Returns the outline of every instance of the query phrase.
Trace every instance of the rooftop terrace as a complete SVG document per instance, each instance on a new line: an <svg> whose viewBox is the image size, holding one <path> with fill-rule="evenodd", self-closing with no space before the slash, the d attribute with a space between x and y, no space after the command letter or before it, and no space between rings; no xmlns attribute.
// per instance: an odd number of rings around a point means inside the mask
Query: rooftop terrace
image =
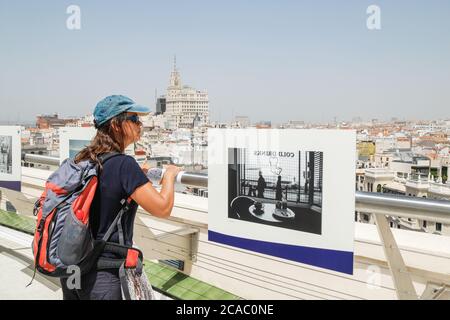
<svg viewBox="0 0 450 320"><path fill-rule="evenodd" d="M420 218L450 224L450 202L394 197L377 194L357 193L356 207L358 211L374 214L378 225L355 223L354 246L354 275L348 275L208 241L208 200L203 198L177 193L173 213L168 220L158 219L139 209L135 227L135 242L142 249L147 260L146 270L154 287L165 296L178 299L417 299L449 299L450 275L450 237L389 228L385 215L390 215L409 218ZM51 172L44 170L22 167L22 193L2 190L2 198L14 204L19 214L0 212L0 223L9 227L0 229L0 268L7 271L0 273L0 281L7 284L7 290L0 290L0 299L10 298L15 299L60 299L58 284L41 276L31 287L23 288L30 280L30 234L34 227L30 220L29 207L40 194L45 180ZM184 270L176 270L161 263L163 259L184 260ZM206 176L189 176L189 184L204 183Z"/></svg>

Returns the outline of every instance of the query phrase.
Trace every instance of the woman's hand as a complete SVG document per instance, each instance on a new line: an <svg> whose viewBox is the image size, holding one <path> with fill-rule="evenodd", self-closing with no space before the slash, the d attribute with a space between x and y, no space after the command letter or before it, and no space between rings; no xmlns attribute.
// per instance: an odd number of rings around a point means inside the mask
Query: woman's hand
<svg viewBox="0 0 450 320"><path fill-rule="evenodd" d="M162 218L167 218L171 213L174 203L174 186L176 177L183 168L172 165L164 166L165 172L161 184L162 186L160 192L155 189L150 181L144 185L137 188L131 197L134 200L145 210L155 216Z"/></svg>
<svg viewBox="0 0 450 320"><path fill-rule="evenodd" d="M179 172L180 172L184 169L182 167L178 167L173 165L168 165L163 168L165 168L164 179L166 176L169 180L174 181Z"/></svg>
<svg viewBox="0 0 450 320"><path fill-rule="evenodd" d="M147 160L145 160L145 162L140 166L144 173L147 174L149 169L151 168L149 164L148 165Z"/></svg>

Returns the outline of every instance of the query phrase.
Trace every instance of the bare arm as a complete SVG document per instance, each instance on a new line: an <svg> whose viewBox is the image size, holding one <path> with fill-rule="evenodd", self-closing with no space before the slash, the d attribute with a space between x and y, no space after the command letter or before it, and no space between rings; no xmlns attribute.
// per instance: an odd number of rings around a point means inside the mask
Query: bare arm
<svg viewBox="0 0 450 320"><path fill-rule="evenodd" d="M161 182L162 186L160 193L157 191L150 182L147 183L137 188L131 196L131 198L135 201L146 211L157 217L166 218L170 216L174 203L174 185L176 176L180 170L180 168L169 166L174 168L168 168Z"/></svg>

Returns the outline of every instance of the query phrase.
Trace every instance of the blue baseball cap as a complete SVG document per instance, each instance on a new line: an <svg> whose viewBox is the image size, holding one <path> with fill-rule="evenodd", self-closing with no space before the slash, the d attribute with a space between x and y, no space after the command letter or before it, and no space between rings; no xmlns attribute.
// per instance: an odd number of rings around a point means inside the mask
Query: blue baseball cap
<svg viewBox="0 0 450 320"><path fill-rule="evenodd" d="M111 95L98 102L93 113L95 126L98 127L105 123L109 120L118 115L124 112L132 112L140 114L148 114L151 108L136 104L134 101L127 97L122 95Z"/></svg>

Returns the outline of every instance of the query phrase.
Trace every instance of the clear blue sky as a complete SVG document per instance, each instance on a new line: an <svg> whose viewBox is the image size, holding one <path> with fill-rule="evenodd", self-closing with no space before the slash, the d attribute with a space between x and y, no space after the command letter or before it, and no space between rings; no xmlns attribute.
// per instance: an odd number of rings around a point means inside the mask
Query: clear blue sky
<svg viewBox="0 0 450 320"><path fill-rule="evenodd" d="M269 120L276 122L292 119L311 121L350 120L354 117L388 119L395 117L410 119L450 118L450 0L417 1L413 0L285 1L195 1L154 1L58 0L24 1L0 0L0 121L33 120L38 113L58 112L64 116L76 116L90 113L98 100L109 94L121 93L153 108L155 87L163 95L167 86L175 53L183 83L209 92L211 116L213 120L230 120L233 115L248 115L252 121ZM81 6L81 31L71 31L66 28L66 9L71 3ZM366 27L366 9L372 3L381 7L381 31L369 31Z"/></svg>

